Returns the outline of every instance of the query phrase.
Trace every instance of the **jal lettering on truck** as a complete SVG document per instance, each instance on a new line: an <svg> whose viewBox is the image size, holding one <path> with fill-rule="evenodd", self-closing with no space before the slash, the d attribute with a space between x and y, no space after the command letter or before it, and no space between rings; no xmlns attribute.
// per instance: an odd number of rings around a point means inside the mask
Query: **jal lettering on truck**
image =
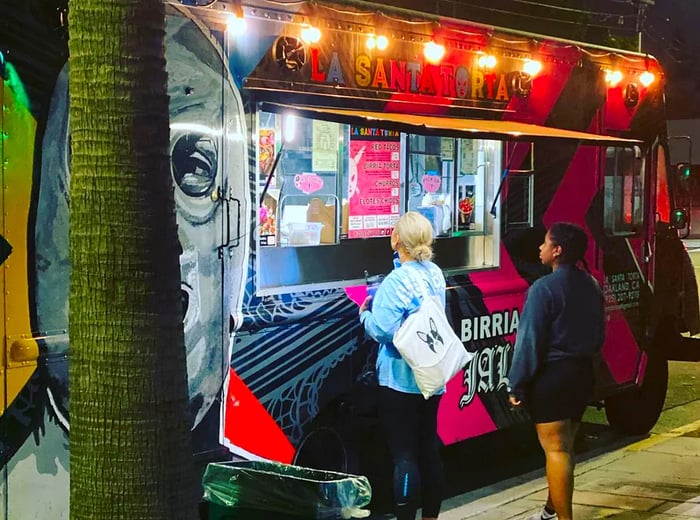
<svg viewBox="0 0 700 520"><path fill-rule="evenodd" d="M466 389L460 400L459 407L463 408L469 405L477 393L487 393L499 391L507 385L507 376L512 356L513 346L509 340L496 344L481 348L465 367L463 373L463 385ZM519 324L519 312L517 308L512 310L498 311L491 314L464 318L461 323L461 341L465 343L469 342L509 336L516 332Z"/></svg>

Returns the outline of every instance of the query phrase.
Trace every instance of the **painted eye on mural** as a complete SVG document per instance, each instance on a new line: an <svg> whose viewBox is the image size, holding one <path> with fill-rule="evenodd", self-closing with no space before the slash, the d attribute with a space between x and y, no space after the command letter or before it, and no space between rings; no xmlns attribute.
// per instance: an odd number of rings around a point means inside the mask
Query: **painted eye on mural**
<svg viewBox="0 0 700 520"><path fill-rule="evenodd" d="M187 133L179 137L173 146L171 157L172 171L175 181L185 194L192 197L202 197L210 194L215 182L217 170L217 149L215 141L209 135L198 133Z"/></svg>
<svg viewBox="0 0 700 520"><path fill-rule="evenodd" d="M302 41L292 37L283 36L278 38L273 47L273 57L276 63L282 68L288 71L298 71L303 67L306 61L306 50Z"/></svg>

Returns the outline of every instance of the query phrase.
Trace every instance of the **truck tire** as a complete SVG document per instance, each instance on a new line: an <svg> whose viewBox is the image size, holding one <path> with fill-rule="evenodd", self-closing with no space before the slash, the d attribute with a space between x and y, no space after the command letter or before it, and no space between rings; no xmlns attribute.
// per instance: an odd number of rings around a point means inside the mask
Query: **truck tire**
<svg viewBox="0 0 700 520"><path fill-rule="evenodd" d="M665 358L659 355L649 354L645 377L642 385L632 390L612 395L605 399L605 408L607 420L611 427L625 434L638 435L648 433L656 423L663 409L668 385L668 364Z"/></svg>

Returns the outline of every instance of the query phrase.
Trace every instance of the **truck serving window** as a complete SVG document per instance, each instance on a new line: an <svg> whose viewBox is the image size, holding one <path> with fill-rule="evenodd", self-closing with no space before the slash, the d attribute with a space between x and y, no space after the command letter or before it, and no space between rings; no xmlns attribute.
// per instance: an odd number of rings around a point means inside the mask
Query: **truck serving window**
<svg viewBox="0 0 700 520"><path fill-rule="evenodd" d="M498 266L499 220L488 214L489 203L494 199L501 175L502 141L469 139L412 134L380 128L372 128L259 110L256 115L257 129L255 140L258 219L256 228L257 256L256 272L258 293L267 294L360 284L365 271L372 274L387 273L392 267L389 240L395 222L405 211L418 211L431 221L436 236L435 247L437 264L450 273Z"/></svg>
<svg viewBox="0 0 700 520"><path fill-rule="evenodd" d="M644 161L641 151L638 147L629 148L607 147L606 152L603 218L606 234L618 236L634 235L641 231L643 222L644 208Z"/></svg>

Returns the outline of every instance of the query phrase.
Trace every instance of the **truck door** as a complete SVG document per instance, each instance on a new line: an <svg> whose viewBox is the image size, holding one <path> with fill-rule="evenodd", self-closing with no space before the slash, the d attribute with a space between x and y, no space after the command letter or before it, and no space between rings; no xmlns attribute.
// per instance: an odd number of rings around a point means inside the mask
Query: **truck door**
<svg viewBox="0 0 700 520"><path fill-rule="evenodd" d="M223 38L184 15L172 15L167 17L166 54L169 81L171 170L174 183L179 238L182 249L180 262L190 402L193 418L195 453L209 451L218 445L215 430L219 415L219 397L228 368L229 354L230 302L240 300L241 280L245 281L243 251L248 245L240 236L244 230L239 219L249 206L243 202L247 179L246 169L247 157L243 126L244 118L241 100L232 80L223 51Z"/></svg>
<svg viewBox="0 0 700 520"><path fill-rule="evenodd" d="M650 230L653 223L648 220L647 182L646 173L649 168L640 149L636 147L606 147L602 171L603 181L602 238L598 257L604 272L603 288L608 319L607 337L604 352L614 383L618 385L635 381L640 358L639 347L645 348L650 339L647 335L651 297L649 282L651 254Z"/></svg>

